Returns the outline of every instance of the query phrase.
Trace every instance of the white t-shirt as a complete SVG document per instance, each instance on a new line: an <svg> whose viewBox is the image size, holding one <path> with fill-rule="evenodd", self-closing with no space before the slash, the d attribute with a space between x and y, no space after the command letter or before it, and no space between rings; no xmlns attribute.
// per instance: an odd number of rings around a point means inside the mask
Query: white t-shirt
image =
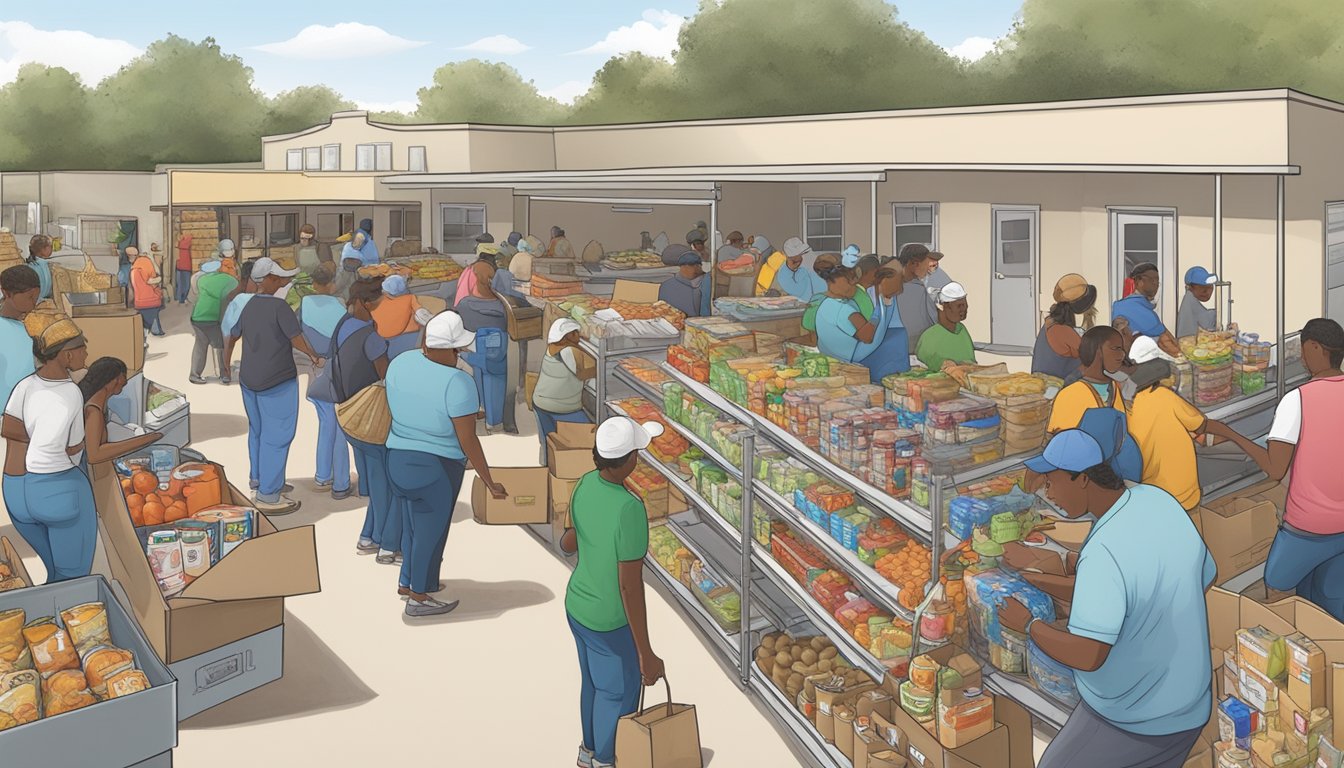
<svg viewBox="0 0 1344 768"><path fill-rule="evenodd" d="M69 378L52 382L34 374L21 380L15 387L5 408L5 414L21 420L29 436L29 443L26 458L26 471L35 474L55 474L78 466L82 453L69 455L66 448L84 442L83 398L79 387Z"/></svg>
<svg viewBox="0 0 1344 768"><path fill-rule="evenodd" d="M1277 407L1272 425L1268 435L1268 439L1293 445L1299 443L1302 419L1302 402L1300 392L1296 389L1286 393Z"/></svg>

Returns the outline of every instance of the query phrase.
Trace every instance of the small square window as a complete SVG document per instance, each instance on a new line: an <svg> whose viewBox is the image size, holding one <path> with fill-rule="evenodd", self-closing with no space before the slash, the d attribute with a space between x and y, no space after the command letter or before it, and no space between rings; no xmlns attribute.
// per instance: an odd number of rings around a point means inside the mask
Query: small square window
<svg viewBox="0 0 1344 768"><path fill-rule="evenodd" d="M408 161L408 171L415 173L427 172L427 156L426 147L422 146L413 146L409 148Z"/></svg>
<svg viewBox="0 0 1344 768"><path fill-rule="evenodd" d="M304 169L310 171L316 171L321 169L321 147L310 147L304 149L304 154L305 158L304 165Z"/></svg>
<svg viewBox="0 0 1344 768"><path fill-rule="evenodd" d="M291 149L286 151L286 171L303 171L304 156L303 149Z"/></svg>

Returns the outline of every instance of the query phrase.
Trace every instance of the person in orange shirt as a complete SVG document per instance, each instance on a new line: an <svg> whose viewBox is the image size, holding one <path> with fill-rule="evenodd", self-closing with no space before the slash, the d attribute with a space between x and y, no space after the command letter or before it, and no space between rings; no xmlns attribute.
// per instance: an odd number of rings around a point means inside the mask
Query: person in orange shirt
<svg viewBox="0 0 1344 768"><path fill-rule="evenodd" d="M149 256L142 254L134 247L127 247L127 256L132 259L131 279L134 307L141 314L145 330L155 336L161 337L165 335L160 323L159 316L163 306L162 280L153 261Z"/></svg>
<svg viewBox="0 0 1344 768"><path fill-rule="evenodd" d="M378 335L389 340L389 361L402 352L418 348L421 329L431 317L430 313L420 305L418 298L409 292L405 278L400 275L392 275L383 281L384 298L373 311L372 315Z"/></svg>

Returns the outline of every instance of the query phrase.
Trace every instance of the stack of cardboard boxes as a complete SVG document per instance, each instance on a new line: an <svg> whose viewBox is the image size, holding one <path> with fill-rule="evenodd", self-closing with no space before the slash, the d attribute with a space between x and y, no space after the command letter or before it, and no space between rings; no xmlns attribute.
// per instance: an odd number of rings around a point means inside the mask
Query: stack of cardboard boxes
<svg viewBox="0 0 1344 768"><path fill-rule="evenodd" d="M1275 481L1265 481L1236 494L1205 503L1192 515L1217 565L1217 583L1222 584L1265 561L1277 529L1279 511L1284 508L1286 488Z"/></svg>

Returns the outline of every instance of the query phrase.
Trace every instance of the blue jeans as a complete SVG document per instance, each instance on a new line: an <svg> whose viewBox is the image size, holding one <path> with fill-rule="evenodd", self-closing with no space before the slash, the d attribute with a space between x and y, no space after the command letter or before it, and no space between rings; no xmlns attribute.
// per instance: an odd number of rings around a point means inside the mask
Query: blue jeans
<svg viewBox="0 0 1344 768"><path fill-rule="evenodd" d="M592 751L597 761L610 764L615 762L615 741L619 718L636 712L642 687L638 655L630 625L606 632L597 632L584 626L567 614L567 619L577 645L581 677L580 707L584 748Z"/></svg>
<svg viewBox="0 0 1344 768"><path fill-rule="evenodd" d="M484 364L471 366L478 393L484 405L486 416L486 424L491 427L501 426L504 418L504 406L507 384L507 374L494 374L487 372Z"/></svg>
<svg viewBox="0 0 1344 768"><path fill-rule="evenodd" d="M1266 563L1264 581L1270 588L1281 591L1295 589L1298 596L1317 605L1336 619L1344 620L1344 534L1318 535L1296 530L1282 523L1277 532Z"/></svg>
<svg viewBox="0 0 1344 768"><path fill-rule="evenodd" d="M87 475L78 467L52 474L27 474L20 476L4 475L2 485L3 499L15 528L34 550L47 570L49 583L83 577L91 573L98 532L98 525L91 485Z"/></svg>
<svg viewBox="0 0 1344 768"><path fill-rule="evenodd" d="M581 410L568 413L554 413L538 408L534 408L538 427L538 433L541 445L541 463L545 465L548 459L547 450L547 437L555 431L559 422L570 423L592 423L585 411Z"/></svg>
<svg viewBox="0 0 1344 768"><path fill-rule="evenodd" d="M351 438L350 443L354 449L361 483L367 482L369 500L360 539L371 541L387 551L402 551L403 527L403 504L394 496L388 475L388 449L383 445L366 443Z"/></svg>
<svg viewBox="0 0 1344 768"><path fill-rule="evenodd" d="M245 410L248 420L248 443L250 466L250 480L258 485L257 500L268 503L279 503L285 479L288 455L296 430L298 415L298 379L292 379L263 391L253 391L245 386L241 387Z"/></svg>
<svg viewBox="0 0 1344 768"><path fill-rule="evenodd" d="M399 585L419 594L437 592L443 556L457 498L461 489L465 470L465 462L418 451L388 449L389 478L395 495L401 499L404 516L402 543L403 562Z"/></svg>
<svg viewBox="0 0 1344 768"><path fill-rule="evenodd" d="M163 331L160 322L159 317L162 307L154 308L142 308L137 310L142 317L144 330L155 335L162 335Z"/></svg>
<svg viewBox="0 0 1344 768"><path fill-rule="evenodd" d="M193 273L189 270L176 269L175 296L177 303L182 304L186 304L190 288L190 284Z"/></svg>
<svg viewBox="0 0 1344 768"><path fill-rule="evenodd" d="M314 399L310 397L308 401L313 404L318 416L319 424L316 453L316 480L320 482L333 482L333 491L344 492L350 489L350 451L347 438L336 419L335 404Z"/></svg>

